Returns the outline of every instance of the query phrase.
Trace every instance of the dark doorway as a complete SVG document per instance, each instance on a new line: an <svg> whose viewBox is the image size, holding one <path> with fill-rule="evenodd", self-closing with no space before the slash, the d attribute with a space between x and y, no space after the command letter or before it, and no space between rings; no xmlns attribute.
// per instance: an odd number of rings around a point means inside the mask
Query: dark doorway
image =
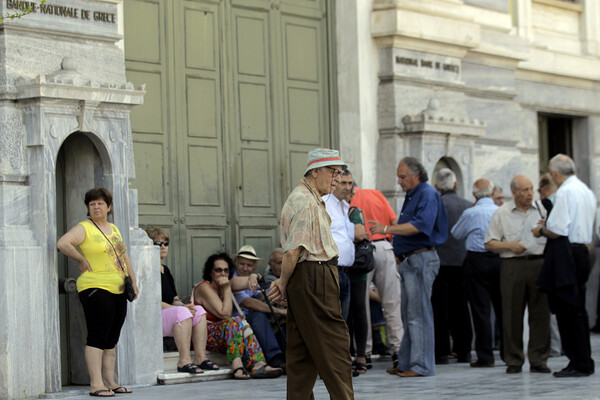
<svg viewBox="0 0 600 400"><path fill-rule="evenodd" d="M83 133L74 133L66 139L58 153L56 167L56 213L57 239L78 223L86 218L86 210L84 202L84 193L94 187L103 186L109 188L105 185L104 170L101 158L92 140ZM77 293L63 293L59 294L60 341L61 355L61 381L63 387L69 385L89 384L89 377L84 355L84 350L86 335L85 321ZM58 252L57 263L59 280L70 278L76 279L79 275L77 263Z"/></svg>
<svg viewBox="0 0 600 400"><path fill-rule="evenodd" d="M540 175L546 173L548 168L548 161L555 155L560 153L565 154L573 158L573 119L569 117L553 115L538 114L539 140L539 151Z"/></svg>

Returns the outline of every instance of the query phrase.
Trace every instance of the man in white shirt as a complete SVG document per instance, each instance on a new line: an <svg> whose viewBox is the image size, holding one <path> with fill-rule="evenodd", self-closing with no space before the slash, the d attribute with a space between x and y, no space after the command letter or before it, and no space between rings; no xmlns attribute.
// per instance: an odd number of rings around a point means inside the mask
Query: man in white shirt
<svg viewBox="0 0 600 400"><path fill-rule="evenodd" d="M355 256L355 248L354 244L355 234L355 226L348 218L349 204L344 200L346 196L352 188L352 179L344 181L342 172L342 180L335 188L332 194L321 197L325 203L327 212L332 220L330 228L334 240L339 250L338 267L338 271L340 290L340 301L342 312L342 316L347 322L350 303L350 281L346 270L354 264Z"/></svg>
<svg viewBox="0 0 600 400"><path fill-rule="evenodd" d="M589 321L585 306L585 286L591 268L587 245L592 241L593 228L597 201L592 191L575 176L576 170L573 160L566 155L558 154L549 161L549 169L552 179L559 187L555 195L553 209L544 225L531 230L536 237L545 236L549 238L549 244L565 242L564 250L553 255L546 253L546 258L540 280L540 285L547 291L552 312L556 314L563 350L569 359L568 367L554 373L554 377L577 377L588 376L594 373L594 362L591 356L591 349L589 333ZM562 256L561 262L555 261Z"/></svg>
<svg viewBox="0 0 600 400"><path fill-rule="evenodd" d="M535 238L530 231L546 213L533 202L533 185L530 179L522 175L516 175L510 185L514 200L508 201L494 213L484 240L486 250L498 253L502 259L500 274L500 285L502 301L504 354L508 374L520 373L524 362L523 341L523 322L525 307L527 305L529 316L530 339L528 345L528 355L531 372L542 373L550 373L547 363L550 349L550 314L546 294L541 291L536 283L542 267L545 238Z"/></svg>

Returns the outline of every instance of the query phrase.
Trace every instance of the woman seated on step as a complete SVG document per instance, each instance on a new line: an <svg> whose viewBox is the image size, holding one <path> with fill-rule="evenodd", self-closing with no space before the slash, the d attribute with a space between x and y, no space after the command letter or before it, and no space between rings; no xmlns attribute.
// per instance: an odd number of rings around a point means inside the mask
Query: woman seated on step
<svg viewBox="0 0 600 400"><path fill-rule="evenodd" d="M157 226L146 228L147 235L153 240L155 246L160 246L160 268L161 274L162 308L163 337L173 337L179 353L179 357L177 365L177 371L193 374L201 373L205 370L219 370L218 366L211 362L206 355L207 329L206 312L203 307L190 304L184 304L178 297L173 277L168 267L163 263L168 254L169 235L163 228ZM195 354L193 362L191 358L190 344L193 344Z"/></svg>
<svg viewBox="0 0 600 400"><path fill-rule="evenodd" d="M192 297L194 304L203 306L207 310L208 328L208 339L207 348L212 351L217 351L226 354L228 360L232 365L232 374L235 379L264 378L277 378L284 372L279 368L272 368L267 365L261 348L252 331L244 328L241 315L232 317L232 290L237 291L249 289L254 290L258 289L257 274L244 277L237 276L233 278L234 265L232 259L225 253L218 253L210 256L204 265L203 276L204 281L195 286L192 293Z"/></svg>

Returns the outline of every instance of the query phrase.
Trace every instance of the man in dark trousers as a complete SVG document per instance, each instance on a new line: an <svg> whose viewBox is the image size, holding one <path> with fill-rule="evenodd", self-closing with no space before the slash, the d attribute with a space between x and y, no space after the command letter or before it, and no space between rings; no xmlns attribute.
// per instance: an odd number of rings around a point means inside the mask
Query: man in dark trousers
<svg viewBox="0 0 600 400"><path fill-rule="evenodd" d="M472 331L471 320L468 305L465 282L463 274L463 262L466 256L465 241L448 235L448 240L442 245L438 247L437 252L440 259L440 267L439 272L434 282L431 298L434 316L436 364L448 364L450 359L455 359L460 363L470 362ZM436 173L435 180L435 187L441 195L448 217L448 234L459 219L463 212L472 205L469 201L458 196L456 192L457 184L456 176L453 171L447 168L443 168ZM452 350L450 344L450 334L452 338Z"/></svg>
<svg viewBox="0 0 600 400"><path fill-rule="evenodd" d="M331 193L340 182L343 163L337 150L316 149L309 152L307 168L304 177L286 200L281 213L281 242L284 253L281 277L273 282L268 296L273 301L281 301L287 298L288 305L287 326L287 399L314 399L312 390L319 373L332 399L343 400L354 399L351 358L349 353L350 341L347 326L341 314L337 265L338 249L330 230L331 221L321 196Z"/></svg>
<svg viewBox="0 0 600 400"><path fill-rule="evenodd" d="M586 283L591 269L588 249L586 245L592 241L593 228L596 209L596 198L592 191L576 177L576 169L573 160L566 155L558 154L549 161L549 169L552 179L559 188L556 192L552 209L545 224L531 230L536 237L545 236L549 238L549 246L562 244L561 251L549 254L547 248L543 270L538 281L541 287L547 292L551 311L556 314L561 340L562 348L569 360L569 364L563 370L554 372L554 377L582 377L592 375L595 370L591 352L588 315L585 306Z"/></svg>
<svg viewBox="0 0 600 400"><path fill-rule="evenodd" d="M446 241L448 233L446 212L439 193L427 183L428 178L426 170L418 160L412 157L406 157L401 160L396 172L398 181L406 195L400 216L396 225L387 225L374 221L367 221L373 224L370 228L372 234L393 234L394 253L400 262L399 271L401 278L401 311L404 333L398 355L398 368L387 371L404 378L435 375L434 328L431 301L432 286L439 269L439 258L435 248Z"/></svg>
<svg viewBox="0 0 600 400"><path fill-rule="evenodd" d="M492 304L501 329L502 326L502 316L500 286L500 276L501 260L498 254L488 251L484 246L484 239L491 220L498 207L494 202L492 196L494 185L489 179L481 178L473 183L473 194L477 203L472 207L465 210L451 231L452 236L459 239L466 239L465 245L467 252L464 266L467 294L471 308L476 338L475 345L477 360L471 363L471 367L476 368L495 367L494 350L494 333L492 329L491 312Z"/></svg>

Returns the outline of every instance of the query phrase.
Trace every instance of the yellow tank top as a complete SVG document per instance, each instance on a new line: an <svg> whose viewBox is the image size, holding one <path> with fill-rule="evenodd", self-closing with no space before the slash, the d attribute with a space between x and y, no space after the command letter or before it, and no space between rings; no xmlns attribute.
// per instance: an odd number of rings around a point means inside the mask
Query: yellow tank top
<svg viewBox="0 0 600 400"><path fill-rule="evenodd" d="M121 269L114 250L100 231L91 221L86 220L79 223L85 229L86 237L83 243L78 246L80 252L90 265L92 271L86 271L77 278L77 290L80 292L92 288L98 288L103 289L115 294L120 294L124 292L124 274ZM126 267L124 256L126 248L119 231L115 225L111 224L112 234L106 236L112 243L117 252L124 269Z"/></svg>

